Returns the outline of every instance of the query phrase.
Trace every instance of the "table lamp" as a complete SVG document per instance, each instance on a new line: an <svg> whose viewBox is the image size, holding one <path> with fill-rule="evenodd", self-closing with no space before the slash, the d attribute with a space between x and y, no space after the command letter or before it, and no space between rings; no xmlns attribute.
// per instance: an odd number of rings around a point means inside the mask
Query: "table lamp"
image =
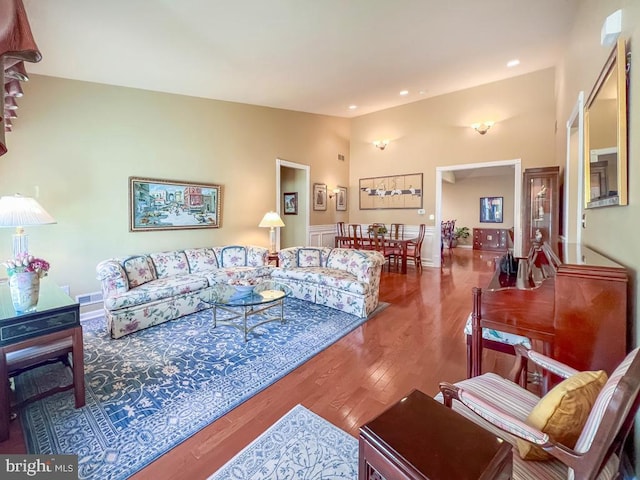
<svg viewBox="0 0 640 480"><path fill-rule="evenodd" d="M13 253L14 257L24 253L28 253L28 236L24 231L24 226L48 224L56 223L56 220L44 210L42 206L34 199L30 197L25 197L19 194L11 196L4 196L0 198L0 227L16 227L16 233L12 236L13 242Z"/></svg>
<svg viewBox="0 0 640 480"><path fill-rule="evenodd" d="M270 227L270 253L275 253L276 249L276 240L275 227L284 227L285 225L277 212L271 211L266 213L259 224L259 227Z"/></svg>

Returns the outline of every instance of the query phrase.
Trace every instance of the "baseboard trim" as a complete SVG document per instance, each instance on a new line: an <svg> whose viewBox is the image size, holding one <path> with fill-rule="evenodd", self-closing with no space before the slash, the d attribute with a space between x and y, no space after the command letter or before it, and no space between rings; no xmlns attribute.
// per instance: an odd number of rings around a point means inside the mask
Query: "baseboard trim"
<svg viewBox="0 0 640 480"><path fill-rule="evenodd" d="M94 319L102 317L104 317L104 311L102 310L93 310L88 312L82 313L80 315L80 323L81 323Z"/></svg>

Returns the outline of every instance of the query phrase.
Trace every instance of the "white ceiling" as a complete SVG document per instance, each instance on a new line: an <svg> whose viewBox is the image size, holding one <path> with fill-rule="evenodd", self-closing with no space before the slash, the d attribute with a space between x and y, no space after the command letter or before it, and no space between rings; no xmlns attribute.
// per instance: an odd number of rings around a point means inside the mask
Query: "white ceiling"
<svg viewBox="0 0 640 480"><path fill-rule="evenodd" d="M37 64L26 64L31 73L336 116L352 117L553 66L562 52L565 38L571 28L578 0L165 0L24 0L31 28L44 60ZM520 59L519 67L506 68L507 60ZM398 94L403 88L410 91L405 97ZM355 111L347 108L352 104L359 106Z"/></svg>

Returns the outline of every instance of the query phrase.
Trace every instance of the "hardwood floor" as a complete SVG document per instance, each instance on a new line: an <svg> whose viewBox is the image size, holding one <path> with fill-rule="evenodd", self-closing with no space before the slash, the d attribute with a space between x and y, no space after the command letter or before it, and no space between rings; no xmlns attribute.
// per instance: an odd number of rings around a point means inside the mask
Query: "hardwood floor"
<svg viewBox="0 0 640 480"><path fill-rule="evenodd" d="M179 479L205 479L293 407L301 404L357 438L359 426L376 416L415 388L429 395L436 395L439 381L456 381L466 376L465 364L466 356L463 326L471 307L471 287L487 284L493 272L493 260L500 252L484 252L457 248L443 269L423 268L421 273L410 266L407 275L386 271L382 273L380 299L390 306L346 336L308 361L297 369L190 438L133 476L134 480ZM12 422L11 439L0 444L2 453L24 453L24 444L18 422ZM510 366L509 357L486 351L485 368L503 370Z"/></svg>

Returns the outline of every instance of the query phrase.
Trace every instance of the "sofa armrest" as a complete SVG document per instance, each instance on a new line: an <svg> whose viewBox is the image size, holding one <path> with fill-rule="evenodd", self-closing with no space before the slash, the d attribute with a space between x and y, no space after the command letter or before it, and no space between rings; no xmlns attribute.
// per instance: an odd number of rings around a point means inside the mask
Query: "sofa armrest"
<svg viewBox="0 0 640 480"><path fill-rule="evenodd" d="M327 267L343 270L354 274L359 281L370 284L377 278L384 263L384 257L380 252L338 248L334 248L329 256L327 263Z"/></svg>
<svg viewBox="0 0 640 480"><path fill-rule="evenodd" d="M126 292L129 290L129 283L126 273L120 263L115 259L111 259L100 262L96 267L97 279L101 281L101 286L104 300L114 295Z"/></svg>

